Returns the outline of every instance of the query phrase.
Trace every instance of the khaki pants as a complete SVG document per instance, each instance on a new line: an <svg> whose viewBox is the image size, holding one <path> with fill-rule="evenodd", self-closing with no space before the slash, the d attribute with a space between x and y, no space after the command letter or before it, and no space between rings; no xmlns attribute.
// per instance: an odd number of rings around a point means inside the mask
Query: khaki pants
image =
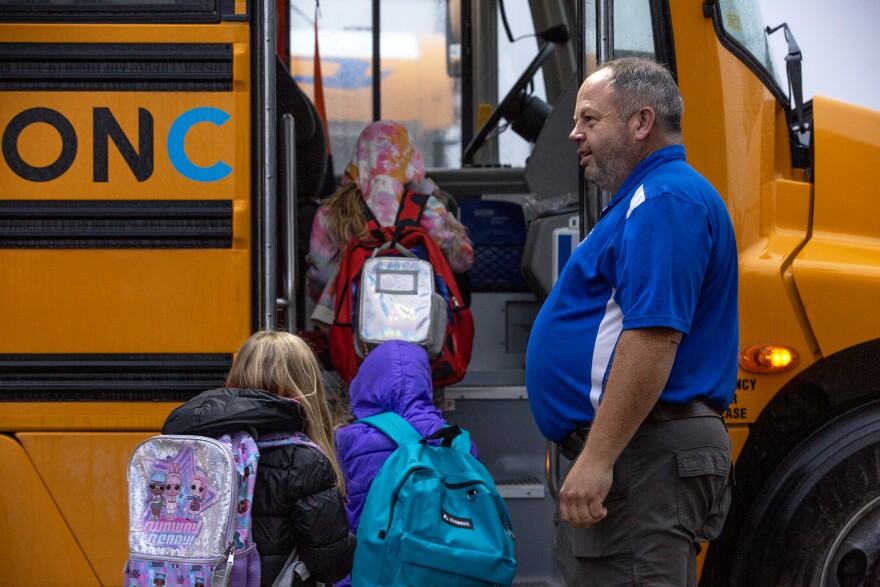
<svg viewBox="0 0 880 587"><path fill-rule="evenodd" d="M560 521L558 505L555 512L557 562L569 587L602 586L658 586L691 587L696 585L696 557L700 544L718 537L729 507L731 472L730 439L722 420L711 417L697 417L641 426L623 452L614 467L613 485L604 503L608 511L606 519L586 529L575 528ZM572 464L563 458L562 474L566 476Z"/></svg>

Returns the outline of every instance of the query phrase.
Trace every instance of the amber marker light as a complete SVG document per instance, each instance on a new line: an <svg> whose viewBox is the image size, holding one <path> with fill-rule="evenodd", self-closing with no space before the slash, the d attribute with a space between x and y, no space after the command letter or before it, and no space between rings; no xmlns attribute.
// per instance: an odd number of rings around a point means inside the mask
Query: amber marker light
<svg viewBox="0 0 880 587"><path fill-rule="evenodd" d="M798 352L787 346L765 343L751 346L741 352L739 363L744 370L759 373L777 373L789 370L797 366L799 362Z"/></svg>

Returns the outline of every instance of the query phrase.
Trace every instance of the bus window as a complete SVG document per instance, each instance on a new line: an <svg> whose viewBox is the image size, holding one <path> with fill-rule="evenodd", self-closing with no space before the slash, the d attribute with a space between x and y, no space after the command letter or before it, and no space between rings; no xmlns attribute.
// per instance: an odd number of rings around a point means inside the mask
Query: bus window
<svg viewBox="0 0 880 587"><path fill-rule="evenodd" d="M614 2L613 49L613 55L617 58L631 56L654 58L655 54L650 8L648 0L628 0L627 2Z"/></svg>
<svg viewBox="0 0 880 587"><path fill-rule="evenodd" d="M500 14L498 21L498 74L497 79L499 100L505 95L540 49L532 18L528 0L503 0L503 6L513 40L509 38L504 27L504 22ZM532 144L508 128L505 130L506 122L502 121L498 128L503 130L498 136L498 159L500 164L516 167L523 167L532 150ZM541 99L547 101L543 75L541 71L532 78L532 86L528 93Z"/></svg>
<svg viewBox="0 0 880 587"><path fill-rule="evenodd" d="M427 167L447 167L454 163L460 148L459 81L448 76L446 61L446 0L407 0L381 2L381 117L393 119L407 126L423 155ZM360 131L373 120L372 86L372 10L369 2L323 3L320 8L318 39L330 140L334 158L334 174L341 175L347 164ZM291 71L306 93L314 97L314 0L294 0L291 4Z"/></svg>
<svg viewBox="0 0 880 587"><path fill-rule="evenodd" d="M450 69L447 53L447 37L450 33L448 19L455 9L444 0L386 0L381 3L380 51L381 55L381 117L395 120L407 126L420 148L427 168L458 168L461 163L462 137L462 107L460 66ZM335 175L343 172L360 131L373 120L372 57L372 11L370 2L322 3L319 14L318 31L324 93ZM490 45L495 48L475 67L474 84L486 85L477 91L482 106L475 118L478 129L540 49L528 0L506 0L496 9L480 4L475 7L495 24ZM292 0L291 5L291 72L309 97L314 97L314 0ZM532 149L531 143L513 132L504 121L488 139L482 163L523 167ZM535 75L528 93L546 101L543 75ZM507 18L507 28L502 17L502 9Z"/></svg>
<svg viewBox="0 0 880 587"><path fill-rule="evenodd" d="M765 24L759 5L755 3L732 0L725 0L719 4L721 11L723 32L744 48L766 71L778 88L770 88L787 95L788 87L787 81L779 75L774 64L774 52L770 45L765 29ZM781 54L785 55L785 47L781 33L774 40L781 44L773 48L782 49ZM774 26L780 23L768 23Z"/></svg>

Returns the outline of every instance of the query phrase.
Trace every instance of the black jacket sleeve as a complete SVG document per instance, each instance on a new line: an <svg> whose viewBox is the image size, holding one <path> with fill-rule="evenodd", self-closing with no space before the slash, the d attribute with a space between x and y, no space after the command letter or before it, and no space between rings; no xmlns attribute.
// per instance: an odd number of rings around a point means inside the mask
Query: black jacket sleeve
<svg viewBox="0 0 880 587"><path fill-rule="evenodd" d="M316 458L315 466L306 474L289 480L291 489L298 494L293 506L292 521L300 556L311 574L312 579L319 582L330 583L340 580L351 572L356 538L350 533L343 499L335 485L335 475L328 459L313 449L304 449L310 451Z"/></svg>
<svg viewBox="0 0 880 587"><path fill-rule="evenodd" d="M260 554L262 571L261 582L264 587L271 586L294 548L312 575L306 585L312 585L316 582L332 583L344 577L352 569L355 540L350 533L342 498L335 486L335 477L329 460L317 450L301 445L288 445L262 451L257 471L252 517L254 538Z"/></svg>

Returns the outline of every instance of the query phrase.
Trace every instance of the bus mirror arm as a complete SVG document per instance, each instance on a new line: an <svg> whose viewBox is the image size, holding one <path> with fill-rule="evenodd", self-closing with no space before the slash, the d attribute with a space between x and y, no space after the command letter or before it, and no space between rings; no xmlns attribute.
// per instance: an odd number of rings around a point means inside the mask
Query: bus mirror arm
<svg viewBox="0 0 880 587"><path fill-rule="evenodd" d="M553 52L556 46L557 42L546 42L486 121L463 151L462 156L462 166L472 164L474 155L484 144L489 134L503 118L507 120L515 120L525 111L527 115L534 115L546 117L549 113L549 109L541 108L541 105L523 94L526 87L543 64ZM559 32L549 34L566 42L568 37L567 29L563 28L564 36ZM534 120L522 125L531 130L535 127ZM533 142L536 137L524 137ZM556 27L551 27L546 33ZM516 124L515 129L520 126Z"/></svg>
<svg viewBox="0 0 880 587"><path fill-rule="evenodd" d="M540 32L537 36L548 42L559 44L567 43L570 38L569 32L567 26L563 24L552 26Z"/></svg>
<svg viewBox="0 0 880 587"><path fill-rule="evenodd" d="M797 130L804 133L807 129L804 122L803 109L804 104L803 97L802 70L802 54L796 41L787 23L783 23L773 28L767 26L764 33L768 36L773 33L782 28L788 45L788 52L785 58L789 89L793 99L794 103L797 120Z"/></svg>

